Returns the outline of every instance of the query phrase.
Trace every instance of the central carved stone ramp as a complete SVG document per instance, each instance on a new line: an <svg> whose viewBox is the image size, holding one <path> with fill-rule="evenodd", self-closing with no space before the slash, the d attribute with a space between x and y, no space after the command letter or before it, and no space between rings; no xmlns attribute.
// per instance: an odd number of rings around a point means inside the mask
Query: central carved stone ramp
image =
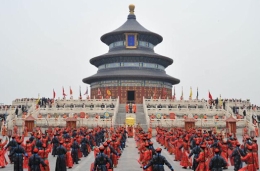
<svg viewBox="0 0 260 171"><path fill-rule="evenodd" d="M115 171L142 171L138 162L137 161L138 157L139 159L138 151L136 147L136 144L134 138L127 138L126 145L128 146L123 150L122 155L119 160L119 162L117 168L114 168Z"/></svg>

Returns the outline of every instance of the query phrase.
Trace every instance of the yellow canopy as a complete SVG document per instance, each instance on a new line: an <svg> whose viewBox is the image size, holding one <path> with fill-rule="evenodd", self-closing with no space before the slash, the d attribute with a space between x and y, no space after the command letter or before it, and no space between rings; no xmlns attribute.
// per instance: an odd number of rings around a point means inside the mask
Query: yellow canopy
<svg viewBox="0 0 260 171"><path fill-rule="evenodd" d="M135 118L129 117L127 117L125 121L126 125L132 125L132 127L135 123Z"/></svg>

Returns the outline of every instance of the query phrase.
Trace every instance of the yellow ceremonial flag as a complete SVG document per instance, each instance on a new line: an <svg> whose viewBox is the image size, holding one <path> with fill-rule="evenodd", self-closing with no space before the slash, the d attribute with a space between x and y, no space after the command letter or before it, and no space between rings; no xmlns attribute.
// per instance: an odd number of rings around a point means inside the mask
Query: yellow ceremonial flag
<svg viewBox="0 0 260 171"><path fill-rule="evenodd" d="M189 96L191 100L192 98L192 87L190 87L190 96Z"/></svg>
<svg viewBox="0 0 260 171"><path fill-rule="evenodd" d="M219 106L222 106L223 104L223 102L221 98L221 96L220 94L219 103L218 102Z"/></svg>

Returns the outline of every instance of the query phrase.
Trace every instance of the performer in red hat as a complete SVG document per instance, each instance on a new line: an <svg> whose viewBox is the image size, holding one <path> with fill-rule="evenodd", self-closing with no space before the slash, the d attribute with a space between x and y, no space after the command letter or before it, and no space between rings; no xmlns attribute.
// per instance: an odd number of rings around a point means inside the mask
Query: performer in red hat
<svg viewBox="0 0 260 171"><path fill-rule="evenodd" d="M41 171L40 166L40 164L44 167L48 166L44 163L44 162L42 158L37 154L39 150L36 148L34 148L33 153L33 155L29 158L29 162L28 164L29 166L28 171Z"/></svg>
<svg viewBox="0 0 260 171"><path fill-rule="evenodd" d="M223 157L221 157L220 152L221 151L217 148L215 148L214 153L215 151L215 155L210 161L209 166L209 170L215 171L214 170L218 171L222 171L222 168L227 166L227 163Z"/></svg>
<svg viewBox="0 0 260 171"><path fill-rule="evenodd" d="M111 170L112 168L112 162L107 155L104 154L104 152L105 148L102 146L100 147L99 148L100 153L96 156L94 163L94 167L93 171L95 171L98 167L98 170L107 171L106 163L107 164L108 162Z"/></svg>
<svg viewBox="0 0 260 171"><path fill-rule="evenodd" d="M2 139L0 137L0 167L4 168L8 163L5 157L6 151L8 151L4 149L5 144L6 145L8 140L6 139L7 140L3 143L1 143Z"/></svg>
<svg viewBox="0 0 260 171"><path fill-rule="evenodd" d="M146 149L142 152L144 153L143 161L141 161L141 163L143 166L147 165L152 158L152 150L149 149L149 143L146 143L145 145ZM147 168L147 171L152 171L152 167L148 167L150 168Z"/></svg>
<svg viewBox="0 0 260 171"><path fill-rule="evenodd" d="M196 171L198 170L199 171L208 171L208 167L206 163L206 159L207 159L205 151L206 146L207 145L204 144L200 145L201 151L199 154L199 157L195 160L199 163L196 169Z"/></svg>
<svg viewBox="0 0 260 171"><path fill-rule="evenodd" d="M66 164L68 168L72 168L73 166L73 161L71 153L71 147L72 143L68 140L70 139L66 139L64 144L64 148L65 147L67 151L66 156Z"/></svg>
<svg viewBox="0 0 260 171"><path fill-rule="evenodd" d="M192 150L190 154L189 153L189 158L194 154L193 160L192 169L195 171L198 165L198 163L196 159L199 157L200 149L199 144L201 143L198 141L195 142L196 145Z"/></svg>
<svg viewBox="0 0 260 171"><path fill-rule="evenodd" d="M247 150L248 148L248 152L245 157L241 157L241 160L246 162L247 166L246 166L239 170L255 171L257 171L257 168L254 157L252 150L253 149L251 145L248 145Z"/></svg>
<svg viewBox="0 0 260 171"><path fill-rule="evenodd" d="M245 156L245 155L244 151L240 148L240 144L238 141L236 144L236 147L233 151L231 155L231 159L235 160L234 161L234 171L237 171L242 168L242 165L241 156Z"/></svg>
<svg viewBox="0 0 260 171"><path fill-rule="evenodd" d="M71 155L72 153L73 164L76 163L74 164L78 164L79 159L78 154L78 150L79 152L80 147L77 141L77 138L74 138L74 141L71 146L72 150Z"/></svg>
<svg viewBox="0 0 260 171"><path fill-rule="evenodd" d="M38 154L43 160L46 165L47 166L43 167L41 165L41 171L50 171L49 161L48 160L48 156L50 152L50 150L51 149L47 148L46 144L43 144L42 147L42 149L38 151Z"/></svg>
<svg viewBox="0 0 260 171"><path fill-rule="evenodd" d="M25 157L24 160L23 164L23 168L26 169L28 168L28 162L30 157L31 157L33 149L34 144L32 143L28 140L27 139L25 145L23 142L22 146L25 150L26 154L27 152L28 157Z"/></svg>
<svg viewBox="0 0 260 171"><path fill-rule="evenodd" d="M174 171L173 167L171 165L166 159L165 157L161 155L162 148L161 150L161 148L157 148L156 151L157 154L153 156L152 160L148 163L149 164L143 167L144 170L151 166L153 166L153 170L156 171L164 171L164 164L166 164L169 168L172 171Z"/></svg>
<svg viewBox="0 0 260 171"><path fill-rule="evenodd" d="M192 164L191 159L188 158L189 156L190 151L189 148L188 138L186 137L185 136L183 144L178 148L181 149L183 148L181 160L180 165L184 167L183 168L187 169L185 168L190 167L191 169Z"/></svg>
<svg viewBox="0 0 260 171"><path fill-rule="evenodd" d="M258 139L254 138L252 140L252 152L254 156L253 156L255 161L254 162L257 169L259 169L259 165L258 154L258 147L257 140Z"/></svg>
<svg viewBox="0 0 260 171"><path fill-rule="evenodd" d="M63 145L63 141L60 141L60 145L56 148L56 153L57 157L56 162L56 166L55 170L58 171L65 171L67 170L66 165L66 154L67 152L64 146Z"/></svg>
<svg viewBox="0 0 260 171"><path fill-rule="evenodd" d="M14 155L14 171L23 171L23 155L27 157L28 157L28 156L24 149L21 145L21 143L23 142L19 141L16 143L18 144L9 155L9 156L11 159Z"/></svg>

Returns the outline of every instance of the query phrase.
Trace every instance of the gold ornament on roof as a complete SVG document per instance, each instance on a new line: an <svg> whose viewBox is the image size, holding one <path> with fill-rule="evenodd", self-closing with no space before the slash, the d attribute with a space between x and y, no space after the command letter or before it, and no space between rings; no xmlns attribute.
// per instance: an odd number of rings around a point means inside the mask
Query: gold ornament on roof
<svg viewBox="0 0 260 171"><path fill-rule="evenodd" d="M129 10L130 14L134 14L135 5L134 4L130 4L129 6Z"/></svg>

